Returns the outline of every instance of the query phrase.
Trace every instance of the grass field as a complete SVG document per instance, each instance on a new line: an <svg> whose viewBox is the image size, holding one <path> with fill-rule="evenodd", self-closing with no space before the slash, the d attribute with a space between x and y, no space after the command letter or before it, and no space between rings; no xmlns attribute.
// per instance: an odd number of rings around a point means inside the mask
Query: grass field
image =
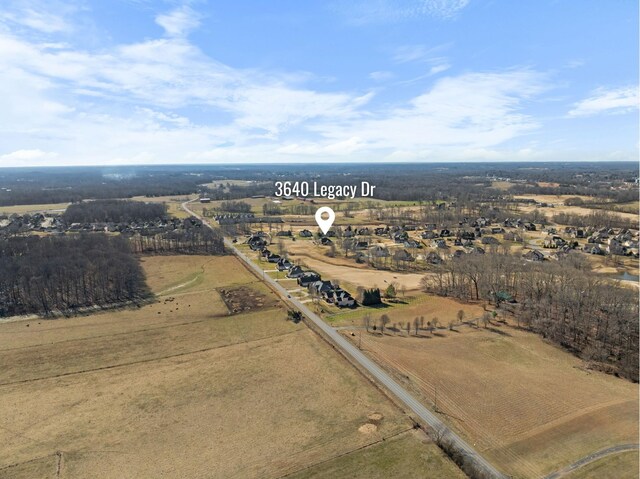
<svg viewBox="0 0 640 479"><path fill-rule="evenodd" d="M0 206L0 214L10 215L13 214L39 213L50 212L61 213L65 211L69 204L70 203L57 203L53 204L45 204L27 205L5 206Z"/></svg>
<svg viewBox="0 0 640 479"><path fill-rule="evenodd" d="M361 467L387 456L401 477L459 477L454 465L431 444L410 433L411 421L341 357L303 325L287 322L285 307L233 257L161 256L144 258L143 265L158 302L142 307L62 320L35 320L0 323L0 363L11 366L0 369L0 478L37 478L274 477L318 467L316 477L330 477L328 466L341 468ZM223 301L223 293L237 289L254 298L252 310L233 315ZM382 441L395 436L414 457L397 458L396 441Z"/></svg>
<svg viewBox="0 0 640 479"><path fill-rule="evenodd" d="M453 479L466 477L460 470L452 468L438 453L437 446L425 438L424 433L412 431L401 434L396 437L344 456L339 457L312 467L292 475L290 479L305 479L322 477L329 478L374 479L396 478L401 479L435 479L448 478Z"/></svg>
<svg viewBox="0 0 640 479"><path fill-rule="evenodd" d="M597 372L584 370L579 359L541 340L538 336L509 327L494 325L490 330L459 327L457 331L439 330L436 334L421 338L362 334L362 345L364 350L397 373L399 378L428 402L436 401L443 418L450 423L505 472L517 477L539 477L565 466L591 453L612 445L638 442L638 387L626 381ZM626 473L638 475L635 468Z"/></svg>
<svg viewBox="0 0 640 479"><path fill-rule="evenodd" d="M571 473L564 476L564 479L636 479L638 476L638 464L640 460L638 451L631 451L611 455L587 465Z"/></svg>

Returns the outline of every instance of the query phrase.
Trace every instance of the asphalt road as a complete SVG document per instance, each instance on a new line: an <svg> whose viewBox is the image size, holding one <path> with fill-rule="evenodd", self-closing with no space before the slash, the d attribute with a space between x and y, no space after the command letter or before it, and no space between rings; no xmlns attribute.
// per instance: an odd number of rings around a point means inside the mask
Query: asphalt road
<svg viewBox="0 0 640 479"><path fill-rule="evenodd" d="M473 459L475 463L495 478L506 479L505 475L500 472L465 441L457 435L429 410L424 406L373 361L364 354L355 346L344 338L337 330L327 324L316 314L294 297L289 297L288 291L263 271L261 267L252 261L231 242L225 239L225 245L230 249L253 270L275 289L281 295L283 300L302 313L318 327L334 344L366 370L374 378L397 398L421 420L442 435L446 435L453 444L468 457ZM186 212L201 219L207 226L212 227L209 223L198 215L191 211L186 202L181 205Z"/></svg>

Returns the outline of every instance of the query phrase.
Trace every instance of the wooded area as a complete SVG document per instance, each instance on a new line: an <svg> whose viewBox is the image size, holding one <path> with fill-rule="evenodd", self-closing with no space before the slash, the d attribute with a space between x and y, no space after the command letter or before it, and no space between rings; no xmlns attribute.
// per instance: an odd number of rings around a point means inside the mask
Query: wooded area
<svg viewBox="0 0 640 479"><path fill-rule="evenodd" d="M589 274L586 261L578 255L568 255L565 259L554 262L534 263L525 261L504 251L497 251L490 255L464 255L432 267L432 272L423 279L424 290L443 296L450 296L464 300L488 300L498 306L512 297L518 302L511 307L518 325L526 327L578 354L588 360L607 365L626 378L637 381L638 361L638 328L639 306L637 292L631 289L614 285L608 280L597 275Z"/></svg>
<svg viewBox="0 0 640 479"><path fill-rule="evenodd" d="M63 220L68 224L75 223L93 223L97 222L110 223L125 223L151 221L167 217L167 206L163 203L147 203L138 201L126 200L97 200L72 204L68 207L62 216Z"/></svg>
<svg viewBox="0 0 640 479"><path fill-rule="evenodd" d="M140 254L210 254L217 255L225 253L224 241L222 235L217 231L204 227L194 227L186 229L170 231L166 233L148 236L138 235L131 238L131 245L134 252Z"/></svg>
<svg viewBox="0 0 640 479"><path fill-rule="evenodd" d="M48 315L57 312L65 312L84 307L108 305L123 302L144 300L151 294L146 285L143 271L130 249L128 240L123 237L100 234L79 235L52 237L26 236L0 240L0 316L37 313Z"/></svg>

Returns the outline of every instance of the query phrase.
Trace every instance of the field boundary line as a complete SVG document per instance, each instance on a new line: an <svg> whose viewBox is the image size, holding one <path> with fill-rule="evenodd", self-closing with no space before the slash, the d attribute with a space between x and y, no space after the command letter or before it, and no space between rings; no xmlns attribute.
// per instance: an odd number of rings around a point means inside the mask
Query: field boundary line
<svg viewBox="0 0 640 479"><path fill-rule="evenodd" d="M415 430L414 426L399 431L388 436L383 437L375 441L336 455L313 464L311 464L291 472L288 472L276 478L277 479L282 479L317 466L351 454L371 447L409 432Z"/></svg>
<svg viewBox="0 0 640 479"><path fill-rule="evenodd" d="M147 363L191 355L226 348L243 345L276 338L298 333L305 330L301 328L296 330L270 336L223 345L191 351L184 352L155 358L144 359L136 361L77 371L68 372L50 376L3 383L0 383L0 387L8 386L58 378L94 372L113 369L139 364Z"/></svg>

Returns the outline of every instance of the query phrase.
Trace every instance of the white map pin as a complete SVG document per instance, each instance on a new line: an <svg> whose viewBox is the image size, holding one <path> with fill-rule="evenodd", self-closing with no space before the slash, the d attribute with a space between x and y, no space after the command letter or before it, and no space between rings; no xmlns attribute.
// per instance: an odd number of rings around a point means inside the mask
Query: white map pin
<svg viewBox="0 0 640 479"><path fill-rule="evenodd" d="M333 210L329 207L324 206L320 208L316 211L315 216L316 221L320 228L322 232L326 235L333 223L335 219L335 214ZM323 219L322 215L326 213L328 215L328 219Z"/></svg>

